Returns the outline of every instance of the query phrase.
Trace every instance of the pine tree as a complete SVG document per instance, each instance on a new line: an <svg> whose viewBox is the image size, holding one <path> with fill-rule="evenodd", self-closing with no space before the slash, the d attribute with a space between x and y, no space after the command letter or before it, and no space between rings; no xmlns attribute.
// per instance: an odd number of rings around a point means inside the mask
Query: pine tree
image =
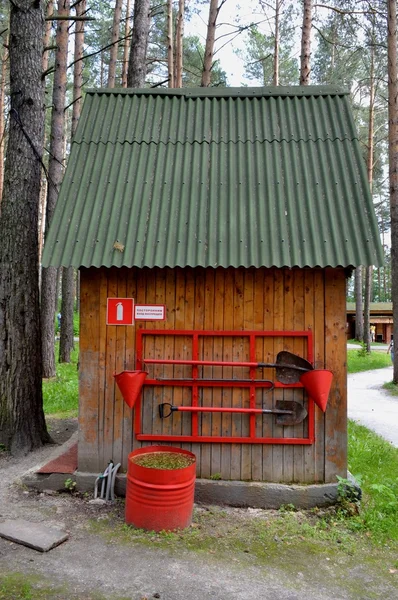
<svg viewBox="0 0 398 600"><path fill-rule="evenodd" d="M11 3L10 16L10 124L5 171L4 188L0 220L0 441L15 454L25 453L51 440L46 430L42 401L42 378L40 313L39 302L38 226L44 126L44 90L42 80L43 35L44 31L43 5L41 1L19 0Z"/></svg>

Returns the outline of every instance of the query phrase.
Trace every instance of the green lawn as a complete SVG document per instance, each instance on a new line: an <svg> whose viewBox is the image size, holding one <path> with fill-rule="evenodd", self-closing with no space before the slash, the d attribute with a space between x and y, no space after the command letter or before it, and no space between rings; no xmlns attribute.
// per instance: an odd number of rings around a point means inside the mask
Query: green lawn
<svg viewBox="0 0 398 600"><path fill-rule="evenodd" d="M347 367L348 373L352 373L387 367L392 366L390 354L385 351L373 351L369 354L363 351L361 347L358 349L347 349Z"/></svg>
<svg viewBox="0 0 398 600"><path fill-rule="evenodd" d="M78 412L78 370L77 366L79 350L78 343L75 343L75 348L71 355L71 363L56 363L56 377L49 380L43 380L43 402L45 414L64 418L77 416ZM57 342L56 347L56 355L58 358L58 351L59 345Z"/></svg>
<svg viewBox="0 0 398 600"><path fill-rule="evenodd" d="M350 523L354 529L369 531L377 542L384 542L389 539L398 541L398 448L393 447L390 443L368 429L350 420L348 426L348 466L349 470L359 482L363 492L363 498L360 513Z"/></svg>

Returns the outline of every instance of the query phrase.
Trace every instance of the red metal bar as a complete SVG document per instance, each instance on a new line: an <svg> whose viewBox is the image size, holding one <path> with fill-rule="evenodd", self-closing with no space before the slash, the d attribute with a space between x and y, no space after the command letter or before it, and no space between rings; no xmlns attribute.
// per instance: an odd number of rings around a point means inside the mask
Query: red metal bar
<svg viewBox="0 0 398 600"><path fill-rule="evenodd" d="M192 354L194 359L197 359L199 355L199 340L198 331L193 335L192 346ZM199 436L199 422L197 413L193 413L191 421L191 431L193 436ZM199 391L198 387L196 383L194 383L192 389L192 406L198 406L199 402ZM192 371L192 375L194 379L198 379L198 369L196 365L194 365Z"/></svg>
<svg viewBox="0 0 398 600"><path fill-rule="evenodd" d="M227 379L223 380L204 380L191 378L187 379L169 379L165 380L161 379L149 379L147 378L144 383L144 386L149 386L153 385L157 386L186 387L192 387L193 389L201 387L227 387L250 388L252 385L254 389L259 388L272 389L272 385L269 384L268 380L236 380L236 381ZM282 384L278 382L273 382L273 388L298 388L302 389L303 385L299 382L291 384Z"/></svg>
<svg viewBox="0 0 398 600"><path fill-rule="evenodd" d="M139 441L163 441L201 443L236 443L265 444L298 445L310 445L314 442L307 438L271 438L257 437L253 440L250 436L244 437L236 437L230 436L226 437L220 436L208 436L174 435L140 434L136 436Z"/></svg>
<svg viewBox="0 0 398 600"><path fill-rule="evenodd" d="M143 329L138 331L138 334L153 335L171 335L194 336L231 337L249 337L252 335L256 337L302 337L310 339L312 338L312 330L292 331L285 330L281 331L241 330L243 331L229 330L177 330Z"/></svg>
<svg viewBox="0 0 398 600"><path fill-rule="evenodd" d="M281 364L277 365L268 363L240 361L227 361L223 362L219 361L203 360L191 360L169 359L158 359L142 358L142 363L147 364L178 365L204 366L233 367L262 368L274 368L277 366L282 367L287 366L292 368L296 368L294 366Z"/></svg>
<svg viewBox="0 0 398 600"><path fill-rule="evenodd" d="M249 434L250 438L254 440L256 436L256 414L252 412L249 416ZM252 334L250 334L249 341L249 350L250 362L255 362L255 336ZM257 385L256 383L252 383L249 392L249 396L250 408L255 408L256 403L255 392ZM255 380L255 374L256 376L255 368L250 368L250 376L252 380Z"/></svg>

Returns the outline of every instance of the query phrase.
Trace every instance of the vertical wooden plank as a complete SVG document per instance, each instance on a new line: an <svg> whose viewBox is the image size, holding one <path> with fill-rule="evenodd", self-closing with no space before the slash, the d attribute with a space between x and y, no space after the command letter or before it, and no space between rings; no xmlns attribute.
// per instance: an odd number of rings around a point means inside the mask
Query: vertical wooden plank
<svg viewBox="0 0 398 600"><path fill-rule="evenodd" d="M316 311L315 306L315 294L314 273L314 269L304 269L304 330L310 330L315 334L315 315ZM303 452L304 456L303 457L304 464L303 483L312 483L316 481L315 472L315 453L316 441L315 443L304 447ZM308 420L304 431L307 436L308 433ZM305 401L308 409L308 402L307 395L304 394ZM315 348L312 348L314 355L315 357ZM323 308L321 312L323 320Z"/></svg>
<svg viewBox="0 0 398 600"><path fill-rule="evenodd" d="M246 269L244 272L244 285L243 322L243 331L252 331L254 327L254 269ZM252 480L252 451L253 445L249 444L243 444L241 448L241 460L240 479L245 480ZM250 435L250 422L251 416L245 414L242 418L242 431L244 435ZM247 405L250 406L250 394L248 389L243 391L248 395ZM247 359L250 360L250 345L248 349ZM253 418L258 419L258 417Z"/></svg>
<svg viewBox="0 0 398 600"><path fill-rule="evenodd" d="M199 331L204 329L204 318L205 300L204 296L205 284L205 269L198 267L194 269L194 283L195 287L194 290L192 310L193 314L193 330ZM202 456L201 456L203 445L199 443L194 443L192 446L192 452L195 454L197 462L197 473L198 477L202 477Z"/></svg>
<svg viewBox="0 0 398 600"><path fill-rule="evenodd" d="M294 286L293 278L294 270L284 269L284 322L283 329L287 331L294 331ZM294 448L288 444L283 447L283 477L282 481L289 483L293 481L293 475L294 471L293 466ZM294 353L294 339L288 337L284 339L284 349ZM287 426L282 428L283 432L282 437L294 437L294 426ZM286 400L294 400L294 390L285 390L283 395Z"/></svg>
<svg viewBox="0 0 398 600"><path fill-rule="evenodd" d="M148 276L152 272L148 269L138 269L134 272L136 280L135 284L136 294L135 300L136 304L143 304L147 303L147 297L146 293ZM149 404L152 408L153 398L153 388L147 387L144 384L141 395L141 401L142 413ZM135 332L134 347L136 343L138 329L146 329L146 321L137 321L134 328ZM134 429L132 441L133 450L137 449L147 444L146 442L142 443L136 439ZM143 356L147 356L153 354L147 346L151 345L152 339L149 343L144 345L144 349ZM144 429L145 420L143 414L141 414L141 430L147 432L151 430ZM134 426L135 410L134 408L132 421ZM134 351L134 369L135 365L136 356ZM151 374L153 370L151 367Z"/></svg>
<svg viewBox="0 0 398 600"><path fill-rule="evenodd" d="M233 330L239 331L244 329L244 269L234 269L234 279L233 296L234 300L233 313ZM241 480L242 444L233 444L231 446L231 480ZM237 408L243 406L246 399L249 395L248 389L238 388L233 388L232 393L232 406ZM234 338L233 345L233 361L239 361L246 360L248 357L244 355L244 351L241 338ZM232 415L232 425L231 436L242 436L242 418L248 416L237 413ZM233 376L239 379L244 378L247 373L243 368L234 368Z"/></svg>
<svg viewBox="0 0 398 600"><path fill-rule="evenodd" d="M106 396L105 390L106 386L106 375L107 349L106 345L107 331L106 319L107 303L107 292L108 288L107 281L107 269L101 267L100 272L100 287L98 296L99 308L99 323L98 327L99 337L99 364L98 375L99 395L98 418L98 435L99 457L99 471L103 472L107 464L107 458L104 454L104 430L105 418Z"/></svg>
<svg viewBox="0 0 398 600"><path fill-rule="evenodd" d="M215 270L214 294L213 321L214 330L221 331L224 329L224 313L225 305L224 270L220 268ZM216 443L211 445L211 475L221 474L222 444ZM224 361L223 353L224 339L221 337L214 337L214 344L213 357L215 361ZM222 417L221 413L213 413L212 435L222 436ZM223 388L215 388L213 391L213 404L216 406L222 406ZM213 377L216 379L222 379L223 375L221 366L213 368Z"/></svg>
<svg viewBox="0 0 398 600"><path fill-rule="evenodd" d="M314 270L314 364L315 368L325 368L325 270ZM315 407L315 470L315 481L321 483L325 481L325 414L317 407Z"/></svg>
<svg viewBox="0 0 398 600"><path fill-rule="evenodd" d="M99 365L99 313L97 304L100 291L101 280L99 271L94 269L86 269L82 268L80 272L81 281L80 302L80 346L79 395L79 431L78 454L78 470L83 471L99 471L98 409L99 381L98 375Z"/></svg>
<svg viewBox="0 0 398 600"><path fill-rule="evenodd" d="M325 451L325 482L336 482L336 476L346 477L347 469L347 397L346 374L346 360L341 359L346 356L346 344L345 335L346 313L345 293L346 289L345 273L343 269L335 269L327 268L325 272L325 297L326 367L334 373L332 387L325 416L325 434L326 438Z"/></svg>
<svg viewBox="0 0 398 600"><path fill-rule="evenodd" d="M304 269L294 269L293 274L293 328L296 332L305 330L304 279ZM293 446L293 467L292 482L303 482L304 476L304 445ZM307 359L307 348L303 338L294 338L293 343L294 353ZM304 437L304 431L309 429L303 423L296 425L293 429L294 433L294 437ZM293 399L302 405L304 402L304 394L302 390L294 390Z"/></svg>
<svg viewBox="0 0 398 600"><path fill-rule="evenodd" d="M215 271L211 268L207 268L205 272L205 278L204 283L205 287L204 298L204 329L209 331L214 329L213 322L215 303ZM212 472L211 465L211 448L212 444L203 444L201 454L202 477L209 478ZM208 436L214 435L212 429L212 424L214 415L211 413L200 413L199 416L201 435ZM202 339L203 349L203 360L213 360L214 352L214 337L207 337ZM204 406L212 406L213 402L213 388L199 388L200 399L198 403ZM210 379L214 378L213 371L213 367L208 366L203 368L203 378Z"/></svg>
<svg viewBox="0 0 398 600"><path fill-rule="evenodd" d="M278 269L274 269L274 296L273 300L274 314L274 324L273 329L276 331L282 331L284 328L284 292L284 270ZM272 481L276 482L280 482L284 481L283 463L283 447L277 444L273 444L272 449ZM284 349L284 340L280 338L275 338L274 343L274 358L276 359L277 353ZM283 427L277 425L274 418L272 416L273 430L273 437L283 437L284 434ZM275 389L273 398L274 402L274 407L277 400L282 400L284 397L283 391L279 389Z"/></svg>
<svg viewBox="0 0 398 600"><path fill-rule="evenodd" d="M231 267L224 271L224 288L225 292L224 311L224 331L233 330L234 324L233 316L234 310L234 297L233 293L234 285L234 271ZM232 444L223 444L221 451L221 473L222 479L231 479L231 460ZM223 356L225 361L233 360L233 342L230 336L224 338L223 349ZM230 436L232 432L232 419L231 414L224 413L221 420L222 424L222 436ZM232 406L232 392L231 388L223 388L222 404L226 407ZM233 367L225 367L223 370L223 379L232 378L233 374Z"/></svg>
<svg viewBox="0 0 398 600"><path fill-rule="evenodd" d="M263 329L266 331L272 331L280 321L280 319L275 322L275 314L276 310L274 305L275 299L275 269L266 269L264 272L263 297L263 318L264 322ZM262 448L262 479L266 481L273 481L273 445L264 444ZM269 363L274 363L275 361L277 347L273 338L264 338L262 361ZM262 437L273 437L273 430L274 416L263 416L262 423ZM266 408L273 408L276 394L281 394L275 391L268 392L264 391L262 394L262 405ZM265 378L275 381L275 370L267 369L262 371ZM257 298L255 302L257 305Z"/></svg>
<svg viewBox="0 0 398 600"><path fill-rule="evenodd" d="M104 463L107 464L113 459L114 419L115 395L115 384L113 375L116 369L117 333L118 326L113 326L107 325L106 334L106 366L105 389L104 424L104 429L103 433L104 441L103 445L104 451ZM107 270L108 280L108 290L107 294L108 298L113 298L117 297L118 290L117 285L117 277L118 271L115 267Z"/></svg>
<svg viewBox="0 0 398 600"><path fill-rule="evenodd" d="M169 327L178 330L184 329L185 321L185 304L184 300L185 294L185 278L181 269L173 269L174 278L168 277L166 284L166 302L170 304L169 311L174 315L174 324ZM186 342L185 337L175 336L173 358L177 360L181 360L186 356L184 350ZM190 414L181 413L177 413L180 418L173 421L173 434L178 435L182 435L184 428L184 423L190 418ZM183 399L186 394L186 388L176 387L173 393L173 403L177 406L181 406L188 403ZM184 377L185 368L182 366L174 366L174 378L180 378ZM172 284L174 287L174 293L172 296ZM178 415L174 414L171 419Z"/></svg>
<svg viewBox="0 0 398 600"><path fill-rule="evenodd" d="M133 449L132 410L126 405L124 406L123 421L123 438L122 461L122 469L126 471L127 467L128 456ZM136 336L136 326L131 326L126 328L125 366L126 370L135 370L136 352L135 344ZM126 293L127 297L133 298L136 303L137 301L136 297L137 295L136 280L138 272L136 268L129 269L126 275Z"/></svg>
<svg viewBox="0 0 398 600"><path fill-rule="evenodd" d="M115 464L122 462L123 444L123 429L124 409L129 410L123 399L118 387L114 383L114 404L113 427L113 446L112 459ZM116 331L115 358L115 372L119 373L125 369L126 330L132 326L117 326ZM117 297L122 298L127 298L127 281L126 283L127 271L126 267L117 270L116 274L117 278Z"/></svg>
<svg viewBox="0 0 398 600"><path fill-rule="evenodd" d="M190 331L194 328L195 289L195 279L193 269L189 268L181 269L178 276L182 281L178 287L182 295L178 302L181 314L181 328ZM182 358L191 359L193 354L193 346L191 337L184 338L184 345L182 349ZM192 418L190 414L183 415L183 433L190 436L192 432ZM183 403L186 405L192 405L192 388L183 388ZM183 377L189 377L192 372L191 368L187 366L182 369ZM192 444L184 444L183 447L192 452Z"/></svg>
<svg viewBox="0 0 398 600"><path fill-rule="evenodd" d="M253 283L252 306L253 318L252 329L260 331L264 330L264 322L265 300L264 290L266 269L255 269L253 275ZM253 444L251 448L251 479L257 481L262 481L262 453L263 449L261 444ZM264 338L260 338L256 345L256 360L263 363L264 351L265 347ZM267 416L256 416L256 436L262 436L263 428L263 424L267 421ZM258 390L256 400L256 408L263 408L263 390ZM255 376L258 378L263 378L263 372L261 371Z"/></svg>
<svg viewBox="0 0 398 600"><path fill-rule="evenodd" d="M175 308L174 304L175 298L174 275L174 271L168 268L164 269L160 269L156 268L151 271L150 285L147 285L147 292L148 296L155 299L148 302L158 304L166 304L167 318L166 323L158 322L150 322L151 329L174 329L175 317ZM153 423L159 422L158 409L159 404L165 401L173 404L175 388L157 385L154 389L154 402L152 408L152 417ZM155 336L155 357L158 359L173 359L174 355L174 340L173 336ZM163 435L172 435L174 430L178 431L181 430L181 413L177 412L167 419L161 420L161 430ZM174 366L156 366L155 370L156 376L171 378L174 376Z"/></svg>

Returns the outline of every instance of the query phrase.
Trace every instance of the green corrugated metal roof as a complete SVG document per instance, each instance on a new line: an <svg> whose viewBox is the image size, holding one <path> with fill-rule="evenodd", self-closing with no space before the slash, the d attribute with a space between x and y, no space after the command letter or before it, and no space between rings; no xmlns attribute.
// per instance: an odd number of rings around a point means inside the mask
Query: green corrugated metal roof
<svg viewBox="0 0 398 600"><path fill-rule="evenodd" d="M383 263L383 254L365 171L347 94L332 87L295 87L165 90L91 90L87 92L78 128L72 146L69 161L43 254L43 265L169 267L181 266L292 267L379 265Z"/></svg>

